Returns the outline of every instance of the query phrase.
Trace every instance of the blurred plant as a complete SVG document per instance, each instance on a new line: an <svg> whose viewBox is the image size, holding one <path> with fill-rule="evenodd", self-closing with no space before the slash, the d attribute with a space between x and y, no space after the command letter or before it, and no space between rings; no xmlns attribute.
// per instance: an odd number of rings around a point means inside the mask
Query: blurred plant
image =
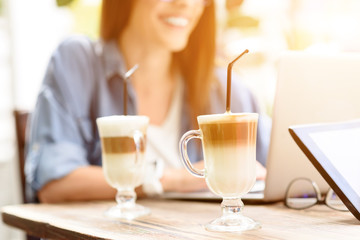
<svg viewBox="0 0 360 240"><path fill-rule="evenodd" d="M258 28L260 23L259 21L260 20L253 17L243 13L243 12L241 8L244 2L244 0L226 0L227 20L227 24L226 22L227 27L234 28L238 28L242 30L250 28Z"/></svg>
<svg viewBox="0 0 360 240"><path fill-rule="evenodd" d="M72 31L77 34L83 34L89 37L94 39L98 38L99 34L99 25L101 4L101 0L56 0L57 6L61 7L65 7L69 9L73 18L73 27Z"/></svg>
<svg viewBox="0 0 360 240"><path fill-rule="evenodd" d="M74 18L74 24L73 28L74 32L86 35L93 39L98 38L99 34L99 28L101 4L100 0L96 1L92 0L91 1L87 0L72 0L72 2L69 6Z"/></svg>
<svg viewBox="0 0 360 240"><path fill-rule="evenodd" d="M73 1L71 0L56 0L57 6L65 6L71 3Z"/></svg>
<svg viewBox="0 0 360 240"><path fill-rule="evenodd" d="M0 0L0 17L3 13L3 0Z"/></svg>

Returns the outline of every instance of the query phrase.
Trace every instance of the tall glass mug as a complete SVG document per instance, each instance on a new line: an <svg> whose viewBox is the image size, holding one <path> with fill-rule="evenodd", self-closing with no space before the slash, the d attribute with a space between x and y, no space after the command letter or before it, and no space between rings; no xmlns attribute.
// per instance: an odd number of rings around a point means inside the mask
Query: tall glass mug
<svg viewBox="0 0 360 240"><path fill-rule="evenodd" d="M145 174L145 160L144 156L146 144L146 133L149 121L149 118L145 116L108 116L99 118L96 120L101 140L103 172L108 183L113 187L117 189L116 199L117 205L105 212L105 215L115 218L128 219L133 219L150 213L149 209L135 203L136 197L135 188L143 183L143 179Z"/></svg>
<svg viewBox="0 0 360 240"><path fill-rule="evenodd" d="M226 113L225 114L203 115L197 118L200 130L192 130L185 133L180 141L180 150L183 163L189 172L195 176L205 178L207 184L210 190L224 199L221 204L222 210L222 216L206 225L205 228L210 231L231 232L239 232L247 230L259 228L259 224L251 219L242 215L241 211L244 205L240 198L250 191L256 180L256 141L258 114L254 113L240 113L238 114ZM202 141L205 169L199 171L193 167L189 159L187 152L187 142L194 138L200 138Z"/></svg>

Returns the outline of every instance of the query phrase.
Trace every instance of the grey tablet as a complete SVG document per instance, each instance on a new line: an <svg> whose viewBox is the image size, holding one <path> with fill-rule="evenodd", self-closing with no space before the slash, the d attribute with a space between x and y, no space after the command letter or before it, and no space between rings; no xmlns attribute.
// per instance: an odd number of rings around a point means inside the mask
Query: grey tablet
<svg viewBox="0 0 360 240"><path fill-rule="evenodd" d="M322 124L302 125L293 126L289 127L289 132L297 144L326 181L355 217L360 221L360 119L352 121Z"/></svg>

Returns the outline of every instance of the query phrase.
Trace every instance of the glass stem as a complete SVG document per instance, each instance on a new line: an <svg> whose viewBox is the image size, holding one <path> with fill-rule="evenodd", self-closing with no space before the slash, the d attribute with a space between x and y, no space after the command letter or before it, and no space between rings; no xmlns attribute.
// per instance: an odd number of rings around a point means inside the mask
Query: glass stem
<svg viewBox="0 0 360 240"><path fill-rule="evenodd" d="M240 215L242 210L244 206L243 202L242 202L241 198L224 198L221 204L222 212L223 217L229 217L237 215Z"/></svg>
<svg viewBox="0 0 360 240"><path fill-rule="evenodd" d="M136 205L135 204L135 203L137 196L134 190L122 190L118 189L117 192L116 197L116 201L118 205L118 207L125 208L130 208Z"/></svg>

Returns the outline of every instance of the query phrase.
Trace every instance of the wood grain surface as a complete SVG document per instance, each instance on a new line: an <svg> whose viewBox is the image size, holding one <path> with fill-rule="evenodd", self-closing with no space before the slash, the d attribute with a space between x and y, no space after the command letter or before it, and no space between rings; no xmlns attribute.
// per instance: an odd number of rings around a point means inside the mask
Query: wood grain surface
<svg viewBox="0 0 360 240"><path fill-rule="evenodd" d="M261 223L261 229L240 233L222 233L210 232L204 229L203 225L220 216L220 203L150 199L138 200L138 203L151 208L151 215L130 221L126 220L114 220L106 217L102 214L115 202L87 202L60 204L25 204L2 207L2 219L6 224L23 230L30 234L49 239L147 239L279 239L360 239L360 222L348 212L339 212L322 205L318 205L306 210L294 210L286 208L282 203L259 205L245 205L244 214Z"/></svg>

